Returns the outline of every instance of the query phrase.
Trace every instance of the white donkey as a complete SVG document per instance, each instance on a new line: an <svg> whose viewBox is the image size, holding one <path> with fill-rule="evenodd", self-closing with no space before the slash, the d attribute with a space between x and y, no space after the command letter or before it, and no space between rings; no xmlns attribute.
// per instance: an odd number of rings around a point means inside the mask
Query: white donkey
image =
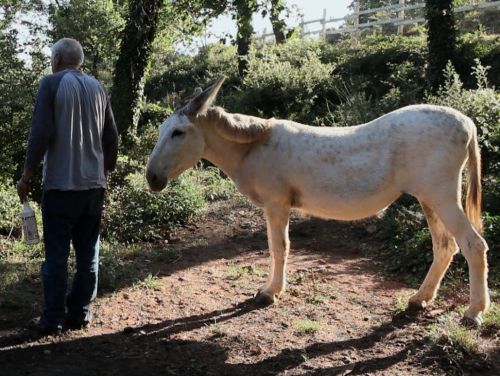
<svg viewBox="0 0 500 376"><path fill-rule="evenodd" d="M490 304L487 282L487 244L480 234L482 228L480 209L481 204L480 159L476 127L470 119L454 109L428 105L409 106L387 114L366 124L350 127L313 127L286 120L265 119L226 112L221 108L211 106L223 82L222 77L213 86L198 94L183 107L178 109L161 124L159 138L148 163L146 176L152 190L161 191L168 182L204 158L215 164L232 179L239 191L264 210L266 219L271 262L268 280L259 290L257 299L271 304L284 290L286 282L285 268L290 245L288 233L290 212L293 207L314 216L343 220L354 220L369 217L383 210L403 193L408 193L419 199L432 234L434 260L424 281L417 293L410 300L410 306L423 308L435 298L438 287L459 246L468 262L470 277L470 305L464 316L479 325ZM461 202L462 174L466 161L469 174L465 216Z"/></svg>

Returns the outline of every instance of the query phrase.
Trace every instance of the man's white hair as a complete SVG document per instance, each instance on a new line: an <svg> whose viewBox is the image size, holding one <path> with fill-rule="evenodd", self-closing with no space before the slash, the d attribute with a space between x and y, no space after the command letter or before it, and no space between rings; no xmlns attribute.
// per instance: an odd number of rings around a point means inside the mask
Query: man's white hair
<svg viewBox="0 0 500 376"><path fill-rule="evenodd" d="M61 57L61 63L67 65L75 65L79 68L83 64L84 58L84 54L83 49L81 45L77 40L70 38L63 38L58 41L52 46L51 51L51 56L52 62L57 54Z"/></svg>

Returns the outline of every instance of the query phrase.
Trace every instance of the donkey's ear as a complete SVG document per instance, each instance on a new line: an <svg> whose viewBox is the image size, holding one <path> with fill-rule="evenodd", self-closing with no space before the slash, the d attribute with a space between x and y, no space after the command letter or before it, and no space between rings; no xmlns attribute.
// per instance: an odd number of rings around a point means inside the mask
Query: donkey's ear
<svg viewBox="0 0 500 376"><path fill-rule="evenodd" d="M216 83L205 90L199 94L194 98L182 109L182 113L188 116L195 116L199 115L204 114L207 110L213 103L226 77L223 76L218 79Z"/></svg>

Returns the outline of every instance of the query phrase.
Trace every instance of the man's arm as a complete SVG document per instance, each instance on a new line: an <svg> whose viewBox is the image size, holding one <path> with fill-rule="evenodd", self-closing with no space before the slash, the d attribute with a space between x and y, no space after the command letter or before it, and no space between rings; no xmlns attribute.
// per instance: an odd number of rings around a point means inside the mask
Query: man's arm
<svg viewBox="0 0 500 376"><path fill-rule="evenodd" d="M54 119L54 95L50 85L49 77L45 77L41 82L37 93L35 105L33 113L24 168L22 176L17 185L18 194L22 202L26 200L29 190L32 177L36 168L41 161L46 151L55 128Z"/></svg>
<svg viewBox="0 0 500 376"><path fill-rule="evenodd" d="M116 165L118 150L118 133L112 110L110 100L108 96L106 105L105 114L104 124L102 138L103 151L104 159L104 168L106 173L115 169Z"/></svg>

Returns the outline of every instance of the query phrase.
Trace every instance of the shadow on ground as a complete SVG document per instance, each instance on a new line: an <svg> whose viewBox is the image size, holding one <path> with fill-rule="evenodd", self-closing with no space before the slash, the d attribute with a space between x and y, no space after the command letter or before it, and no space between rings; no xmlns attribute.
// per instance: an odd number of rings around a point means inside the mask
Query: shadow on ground
<svg viewBox="0 0 500 376"><path fill-rule="evenodd" d="M3 375L55 375L59 374L82 375L178 375L270 375L300 367L306 360L329 355L347 349L362 350L369 349L395 331L403 328L414 321L413 317L402 314L395 316L391 322L381 324L362 337L326 343L315 343L303 348L284 349L279 353L252 364L230 364L226 362L228 357L226 348L210 342L169 339L172 335L197 329L216 319L219 323L245 315L259 308L251 300L234 307L208 313L136 328L127 332L76 339L54 343L6 349L4 343L0 349L0 360ZM398 352L389 356L362 360L346 365L324 369L310 370L310 374L326 375L343 374L348 366L349 374L364 374L377 371L382 371L405 359L408 355L425 346L421 341L413 341L408 343Z"/></svg>
<svg viewBox="0 0 500 376"><path fill-rule="evenodd" d="M138 281L143 281L148 275L165 276L218 259L232 260L244 254L258 253L267 259L267 235L263 225L256 229L249 231L240 230L230 236L219 235L216 241L210 241L209 234L204 234L208 240L202 245L192 245L200 234L187 231L182 242L164 247L146 247L131 254L126 252L113 254L110 264L103 254L101 262L107 262L100 268L100 279L106 281L106 285L99 288L101 297L131 286ZM356 226L346 223L316 219L308 219L292 223L290 229L292 245L292 256L299 254L310 258L320 259L323 263L335 265L347 259L357 260L341 272L356 274L361 270L365 273L375 273L371 260L375 255L371 252L360 259L360 251L352 244L370 242L370 236L361 229L357 229L357 239L346 238L345 233L352 234ZM41 309L41 283L37 271L27 275L22 279L3 287L0 291L0 308L2 312L0 319L0 335L10 335L9 331L24 327L38 315ZM12 273L20 269L18 264L1 263L0 268L1 273ZM339 272L330 271L332 276Z"/></svg>

